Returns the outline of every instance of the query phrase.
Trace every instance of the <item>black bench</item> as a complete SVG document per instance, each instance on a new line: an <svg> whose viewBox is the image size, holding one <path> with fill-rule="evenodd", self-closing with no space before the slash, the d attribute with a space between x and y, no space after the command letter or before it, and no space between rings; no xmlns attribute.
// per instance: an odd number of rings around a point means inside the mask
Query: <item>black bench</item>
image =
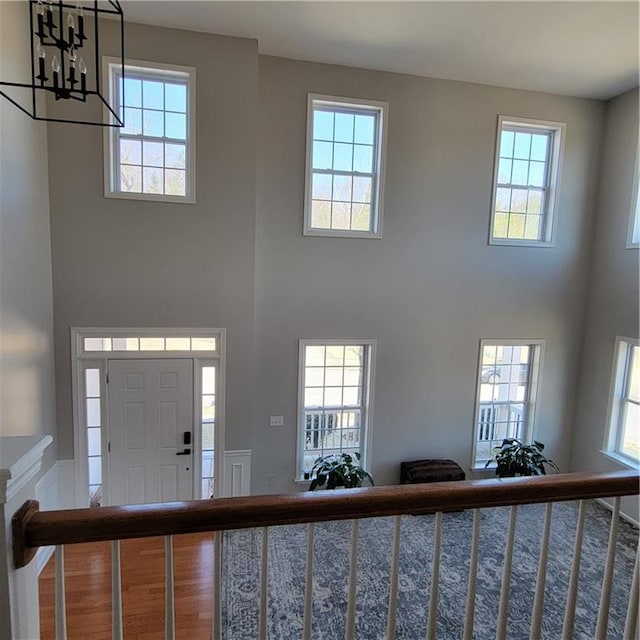
<svg viewBox="0 0 640 640"><path fill-rule="evenodd" d="M429 459L406 462L401 462L400 473L400 484L408 484L437 482L465 480L465 472L455 461L447 459Z"/></svg>

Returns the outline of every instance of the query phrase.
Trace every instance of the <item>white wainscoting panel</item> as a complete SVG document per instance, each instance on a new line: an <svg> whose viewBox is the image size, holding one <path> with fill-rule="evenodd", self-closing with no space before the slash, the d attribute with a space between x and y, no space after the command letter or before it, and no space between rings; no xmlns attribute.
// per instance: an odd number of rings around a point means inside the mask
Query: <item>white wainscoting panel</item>
<svg viewBox="0 0 640 640"><path fill-rule="evenodd" d="M224 460L223 497L230 497L245 496L250 494L251 450L238 450L234 451L225 451Z"/></svg>

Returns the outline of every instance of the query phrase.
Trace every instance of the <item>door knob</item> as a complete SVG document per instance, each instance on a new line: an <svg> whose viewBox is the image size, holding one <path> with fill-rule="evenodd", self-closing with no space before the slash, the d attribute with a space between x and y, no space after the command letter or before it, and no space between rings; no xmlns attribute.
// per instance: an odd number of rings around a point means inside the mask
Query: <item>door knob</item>
<svg viewBox="0 0 640 640"><path fill-rule="evenodd" d="M177 452L176 455L190 455L191 453L191 449L189 448L187 448L180 452Z"/></svg>

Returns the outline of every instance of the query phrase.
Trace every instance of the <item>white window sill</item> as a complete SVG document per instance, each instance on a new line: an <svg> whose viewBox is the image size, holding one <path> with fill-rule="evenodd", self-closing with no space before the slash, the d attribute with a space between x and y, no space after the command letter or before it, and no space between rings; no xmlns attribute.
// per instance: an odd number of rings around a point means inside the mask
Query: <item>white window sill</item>
<svg viewBox="0 0 640 640"><path fill-rule="evenodd" d="M640 468L640 461L634 461L633 459L611 451L601 450L600 453L605 457L627 468L636 470Z"/></svg>
<svg viewBox="0 0 640 640"><path fill-rule="evenodd" d="M105 198L154 202L159 203L186 204L195 204L196 202L194 196L175 196L160 194L148 194L133 192L125 192L105 191Z"/></svg>
<svg viewBox="0 0 640 640"><path fill-rule="evenodd" d="M548 248L554 248L555 243L553 242L530 240L506 239L490 237L489 245L500 246L514 246L525 247Z"/></svg>
<svg viewBox="0 0 640 640"><path fill-rule="evenodd" d="M382 233L380 232L354 231L329 229L305 228L303 232L303 236L314 237L323 237L346 238L357 238L378 239L382 239Z"/></svg>

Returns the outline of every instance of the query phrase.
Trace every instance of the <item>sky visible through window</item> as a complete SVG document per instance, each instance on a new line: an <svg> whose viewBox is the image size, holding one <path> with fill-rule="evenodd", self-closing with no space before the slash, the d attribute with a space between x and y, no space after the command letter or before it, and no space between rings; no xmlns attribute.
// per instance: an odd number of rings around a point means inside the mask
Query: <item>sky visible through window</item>
<svg viewBox="0 0 640 640"><path fill-rule="evenodd" d="M317 229L349 230L354 231L372 231L372 195L375 191L376 137L378 111L343 109L326 105L318 105L313 108L312 175L311 227Z"/></svg>
<svg viewBox="0 0 640 640"><path fill-rule="evenodd" d="M124 192L182 196L186 195L187 149L187 82L181 82L139 78L132 74L120 80L120 108L126 125L119 131L119 190ZM122 99L124 88L124 105Z"/></svg>

